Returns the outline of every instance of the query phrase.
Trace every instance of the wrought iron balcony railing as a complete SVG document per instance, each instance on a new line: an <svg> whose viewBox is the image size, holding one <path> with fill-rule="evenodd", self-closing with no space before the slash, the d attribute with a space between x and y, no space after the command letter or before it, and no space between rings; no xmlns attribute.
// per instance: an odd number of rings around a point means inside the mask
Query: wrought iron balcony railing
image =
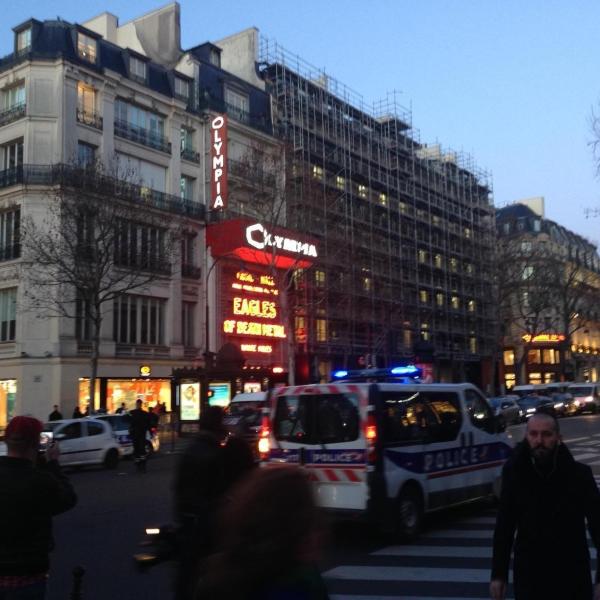
<svg viewBox="0 0 600 600"><path fill-rule="evenodd" d="M181 151L181 158L192 162L199 163L200 161L200 154L192 149L188 148L182 148Z"/></svg>
<svg viewBox="0 0 600 600"><path fill-rule="evenodd" d="M115 120L114 127L114 133L118 136L147 146L171 155L171 144L164 136L146 128L142 128L125 121Z"/></svg>
<svg viewBox="0 0 600 600"><path fill-rule="evenodd" d="M102 131L103 127L103 119L100 115L95 112L86 111L81 109L77 109L77 121L80 123L91 126Z"/></svg>
<svg viewBox="0 0 600 600"><path fill-rule="evenodd" d="M186 278L195 279L200 279L202 272L201 268L197 266L190 264L186 263L182 263L181 267L181 271L182 277Z"/></svg>
<svg viewBox="0 0 600 600"><path fill-rule="evenodd" d="M2 126L22 118L26 115L26 103L23 102L15 105L1 112L0 113L0 126Z"/></svg>
<svg viewBox="0 0 600 600"><path fill-rule="evenodd" d="M206 213L204 205L193 200L187 200L177 196L158 191L120 179L102 174L94 170L65 164L45 165L31 165L27 164L0 171L0 189L15 185L56 185L77 190L85 190L90 193L101 194L153 208L176 214L184 215L204 221Z"/></svg>

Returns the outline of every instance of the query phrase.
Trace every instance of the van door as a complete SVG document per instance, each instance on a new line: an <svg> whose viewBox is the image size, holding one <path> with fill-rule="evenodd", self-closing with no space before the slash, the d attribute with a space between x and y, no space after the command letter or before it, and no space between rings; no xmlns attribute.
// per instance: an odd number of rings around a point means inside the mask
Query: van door
<svg viewBox="0 0 600 600"><path fill-rule="evenodd" d="M316 386L307 393L293 394L295 387L276 397L273 424L274 447L270 451L270 461L299 464L305 468L313 482L318 505L322 507L340 510L365 510L367 501L366 482L366 444L361 425L361 409L366 416L366 406L361 407L361 395L356 391L350 391L344 386Z"/></svg>
<svg viewBox="0 0 600 600"><path fill-rule="evenodd" d="M469 426L467 431L470 462L470 476L471 496L475 498L485 496L492 493L496 481L501 475L501 469L510 451L510 447L505 443L505 434L499 434L496 421L493 412L486 399L476 389L464 389L464 398L469 420Z"/></svg>

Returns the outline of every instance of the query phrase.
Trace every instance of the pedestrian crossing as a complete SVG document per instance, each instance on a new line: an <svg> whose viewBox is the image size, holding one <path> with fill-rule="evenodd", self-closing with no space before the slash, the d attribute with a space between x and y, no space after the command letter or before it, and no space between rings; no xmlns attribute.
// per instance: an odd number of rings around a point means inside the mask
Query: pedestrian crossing
<svg viewBox="0 0 600 600"><path fill-rule="evenodd" d="M427 529L413 544L384 546L327 570L324 574L332 600L389 600L393 598L404 600L488 600L492 550L492 542L496 513L495 509L482 509L476 515L461 518L440 528ZM513 600L512 585L508 586L507 600ZM600 485L600 476L596 476L596 480ZM594 559L591 566L597 566Z"/></svg>
<svg viewBox="0 0 600 600"><path fill-rule="evenodd" d="M589 436L574 438L566 438L564 441L576 460L592 467L600 466L600 434L594 434Z"/></svg>

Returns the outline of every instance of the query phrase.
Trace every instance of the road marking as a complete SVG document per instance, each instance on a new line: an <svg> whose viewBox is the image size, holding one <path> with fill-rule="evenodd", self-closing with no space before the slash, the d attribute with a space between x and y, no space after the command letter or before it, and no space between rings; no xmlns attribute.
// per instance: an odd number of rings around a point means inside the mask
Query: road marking
<svg viewBox="0 0 600 600"><path fill-rule="evenodd" d="M585 437L581 437L568 439L563 440L567 443L570 443L577 442L581 440L589 440L589 437L591 436L583 436ZM600 435L599 433L598 435Z"/></svg>
<svg viewBox="0 0 600 600"><path fill-rule="evenodd" d="M595 446L600 444L600 441L596 440L590 440L592 441L583 442L579 442L575 445L578 446Z"/></svg>
<svg viewBox="0 0 600 600"><path fill-rule="evenodd" d="M493 535L492 528L484 530L472 530L452 529L448 529L428 532L421 535L421 538L428 539L444 538L473 539L492 539Z"/></svg>
<svg viewBox="0 0 600 600"><path fill-rule="evenodd" d="M573 455L574 459L577 460L581 460L589 458L597 458L600 454L596 452L597 453L591 453L577 454Z"/></svg>
<svg viewBox="0 0 600 600"><path fill-rule="evenodd" d="M397 596L393 596L385 595L387 596L364 595L338 595L334 594L330 596L331 600L390 600L393 598L397 598ZM438 596L434 597L412 596L406 596L402 595L401 600L489 600L489 597L481 598L470 597L466 598L463 596L459 597L442 597ZM511 600L512 597L507 597L507 600Z"/></svg>
<svg viewBox="0 0 600 600"><path fill-rule="evenodd" d="M442 568L414 567L366 566L350 565L337 567L325 572L323 576L327 579L382 581L398 581L425 582L438 581L480 583L490 583L490 568L476 569Z"/></svg>
<svg viewBox="0 0 600 600"><path fill-rule="evenodd" d="M441 547L429 546L390 546L371 553L374 556L431 557L442 557L487 558L492 557L492 547L439 546Z"/></svg>

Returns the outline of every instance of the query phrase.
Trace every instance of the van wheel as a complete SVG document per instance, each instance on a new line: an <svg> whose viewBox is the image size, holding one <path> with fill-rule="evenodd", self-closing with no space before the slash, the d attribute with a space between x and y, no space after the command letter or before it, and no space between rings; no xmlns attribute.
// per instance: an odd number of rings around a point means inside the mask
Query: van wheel
<svg viewBox="0 0 600 600"><path fill-rule="evenodd" d="M119 458L119 454L116 449L112 448L107 453L104 459L104 464L105 468L110 469L114 469L118 466Z"/></svg>
<svg viewBox="0 0 600 600"><path fill-rule="evenodd" d="M396 528L398 536L404 541L409 541L415 539L418 535L422 527L423 515L423 503L421 495L418 490L413 487L409 487L403 489L398 497L396 505Z"/></svg>

